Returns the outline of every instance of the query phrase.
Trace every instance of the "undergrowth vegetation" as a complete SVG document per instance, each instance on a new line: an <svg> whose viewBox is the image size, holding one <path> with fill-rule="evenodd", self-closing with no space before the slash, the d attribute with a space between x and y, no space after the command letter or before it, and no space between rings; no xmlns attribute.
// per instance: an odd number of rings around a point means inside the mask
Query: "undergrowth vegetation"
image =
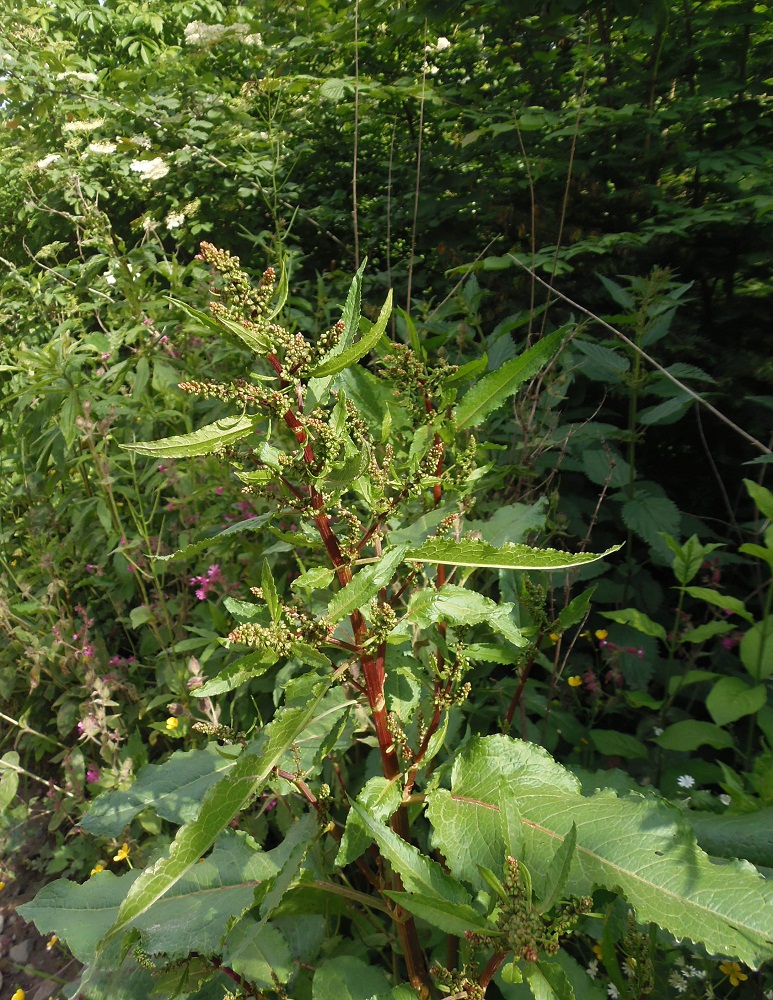
<svg viewBox="0 0 773 1000"><path fill-rule="evenodd" d="M554 4L537 16L527 4L282 3L270 11L225 3L72 0L55 6L3 3L2 280L0 542L0 874L10 883L22 844L43 828L47 839L31 864L47 884L19 911L84 965L63 995L108 998L546 998L773 996L773 833L773 495L766 486L770 369L758 346L770 284L763 250L770 229L769 18L754 4Z"/></svg>

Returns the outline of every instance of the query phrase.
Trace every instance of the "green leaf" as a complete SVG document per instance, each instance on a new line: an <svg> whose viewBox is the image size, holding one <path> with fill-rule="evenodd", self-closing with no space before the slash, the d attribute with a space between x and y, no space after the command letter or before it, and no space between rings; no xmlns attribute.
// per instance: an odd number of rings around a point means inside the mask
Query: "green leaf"
<svg viewBox="0 0 773 1000"><path fill-rule="evenodd" d="M380 776L375 776L368 780L356 799L379 823L386 823L401 804L402 793L399 783ZM344 867L360 856L372 842L372 838L359 820L358 814L350 810L335 862L338 867Z"/></svg>
<svg viewBox="0 0 773 1000"><path fill-rule="evenodd" d="M471 904L470 896L456 878L446 874L440 864L424 855L415 847L405 841L389 827L383 825L375 819L358 803L352 800L351 807L356 813L365 830L376 843L384 857L400 877L407 892L419 895L425 900L438 900L457 905Z"/></svg>
<svg viewBox="0 0 773 1000"><path fill-rule="evenodd" d="M613 546L601 553L586 553L572 554L549 548L539 549L520 544L514 544L498 549L484 542L465 540L461 541L430 539L419 548L407 553L405 561L488 568L553 571L569 569L604 558L621 549L620 545Z"/></svg>
<svg viewBox="0 0 773 1000"><path fill-rule="evenodd" d="M699 644L705 642L714 637L732 632L734 629L733 625L724 621L711 621L688 630L683 633L681 637L682 641L693 644Z"/></svg>
<svg viewBox="0 0 773 1000"><path fill-rule="evenodd" d="M294 579L291 583L291 590L298 590L305 589L312 590L326 588L332 581L335 575L335 571L324 567L314 567Z"/></svg>
<svg viewBox="0 0 773 1000"><path fill-rule="evenodd" d="M321 359L321 363L326 363L334 358L350 347L358 328L361 314L361 295L363 275L367 262L367 256L362 262L351 283L342 315L342 321L344 325L344 331L341 337L331 350ZM306 396L304 400L304 412L308 413L318 406L324 405L327 401L333 379L332 374L322 378L310 378L307 387Z"/></svg>
<svg viewBox="0 0 773 1000"><path fill-rule="evenodd" d="M249 981L253 987L275 990L277 983L283 984L288 982L295 968L292 954L285 937L278 928L271 925L262 925L249 916L239 921L229 934L225 942L222 960L224 965ZM197 953L202 950L197 946Z"/></svg>
<svg viewBox="0 0 773 1000"><path fill-rule="evenodd" d="M281 620L282 614L282 610L273 576L269 563L264 559L262 568L261 587L263 594L263 600L266 602L272 622L275 624Z"/></svg>
<svg viewBox="0 0 773 1000"><path fill-rule="evenodd" d="M654 737L653 741L664 749L685 752L694 750L701 746L707 745L717 749L729 748L733 745L732 737L727 732L715 725L706 722L691 720L683 720L668 727L661 735Z"/></svg>
<svg viewBox="0 0 773 1000"><path fill-rule="evenodd" d="M339 955L323 961L316 969L312 983L312 1000L369 1000L373 997L390 993L391 985L383 971L357 957L349 955Z"/></svg>
<svg viewBox="0 0 773 1000"><path fill-rule="evenodd" d="M745 716L755 714L767 703L767 690L765 685L761 684L751 687L741 678L728 676L720 679L713 687L706 700L707 710L717 725L724 726Z"/></svg>
<svg viewBox="0 0 773 1000"><path fill-rule="evenodd" d="M14 799L18 788L19 776L17 769L19 765L19 754L14 751L7 751L0 760L0 817Z"/></svg>
<svg viewBox="0 0 773 1000"><path fill-rule="evenodd" d="M378 590L390 583L408 548L407 543L389 548L377 562L364 567L354 574L351 581L334 595L328 606L327 617L330 621L335 622L366 604L377 594Z"/></svg>
<svg viewBox="0 0 773 1000"><path fill-rule="evenodd" d="M125 931L165 893L203 856L230 821L264 786L274 768L311 722L328 686L326 682L321 682L306 707L281 710L264 730L260 738L247 746L228 774L205 794L196 820L180 828L168 854L142 873L131 889L120 909L118 917L103 939L102 948Z"/></svg>
<svg viewBox="0 0 773 1000"><path fill-rule="evenodd" d="M483 541L498 548L510 543L520 543L531 532L541 531L545 525L547 502L546 498L542 498L534 505L514 504L499 508L487 522L471 522L470 526L479 531Z"/></svg>
<svg viewBox="0 0 773 1000"><path fill-rule="evenodd" d="M656 548L663 546L662 532L675 535L679 528L681 515L675 504L666 497L653 494L648 488L642 487L635 490L633 499L623 503L621 511L624 524L650 545Z"/></svg>
<svg viewBox="0 0 773 1000"><path fill-rule="evenodd" d="M593 585L574 598L560 613L555 621L555 631L560 633L573 626L580 623L585 617L589 610L592 597L596 589L596 585Z"/></svg>
<svg viewBox="0 0 773 1000"><path fill-rule="evenodd" d="M447 584L436 590L428 588L417 591L411 598L405 615L392 634L407 634L414 625L424 628L435 622L444 622L452 626L471 625L485 622L515 645L521 647L527 645L527 641L513 621L512 613L514 608L512 604L497 605L493 600L463 587Z"/></svg>
<svg viewBox="0 0 773 1000"><path fill-rule="evenodd" d="M160 817L178 825L193 820L198 815L202 800L211 785L221 780L225 774L232 769L240 751L239 747L229 747L227 753L213 743L200 750L177 751L161 764L146 764L139 771L133 785L127 790L106 792L98 797L80 822L81 827L95 836L119 838L136 815L151 806Z"/></svg>
<svg viewBox="0 0 773 1000"><path fill-rule="evenodd" d="M758 866L773 868L773 808L764 808L757 811L740 814L727 812L721 815L709 812L687 811L685 815L693 830L700 845L708 854L725 858L743 858Z"/></svg>
<svg viewBox="0 0 773 1000"><path fill-rule="evenodd" d="M258 332L254 325L244 326L225 317L201 311L178 299L168 295L169 301L184 311L188 316L197 321L206 328L222 337L224 331L241 342L256 354L263 355L269 352L271 346L269 338Z"/></svg>
<svg viewBox="0 0 773 1000"><path fill-rule="evenodd" d="M458 430L476 427L492 412L514 394L521 385L535 375L556 356L574 327L567 325L546 336L516 358L507 362L497 371L489 373L472 387L464 396L456 408L456 425Z"/></svg>
<svg viewBox="0 0 773 1000"><path fill-rule="evenodd" d="M274 650L257 650L242 657L227 666L214 677L207 680L201 687L193 689L191 693L193 697L202 698L209 698L235 689L252 679L263 675L277 662L278 657Z"/></svg>
<svg viewBox="0 0 773 1000"><path fill-rule="evenodd" d="M235 523L214 535L196 541L170 554L161 556L152 556L155 562L160 562L187 559L215 545L223 538L233 534L262 529L274 516L273 511Z"/></svg>
<svg viewBox="0 0 773 1000"><path fill-rule="evenodd" d="M406 910L445 933L463 937L469 931L482 933L491 932L492 928L488 921L469 905L450 902L446 900L403 892L385 891L384 895L396 902Z"/></svg>
<svg viewBox="0 0 773 1000"><path fill-rule="evenodd" d="M668 638L663 626L655 622L645 614L633 608L629 608L618 611L608 612L601 612L602 617L620 624L629 625L642 634L658 638L665 642Z"/></svg>
<svg viewBox="0 0 773 1000"><path fill-rule="evenodd" d="M710 553L723 546L715 544L702 545L696 535L691 536L682 546L672 537L666 533L664 537L665 542L674 554L673 571L679 583L685 585L693 579Z"/></svg>
<svg viewBox="0 0 773 1000"><path fill-rule="evenodd" d="M575 1000L575 995L570 983L564 971L558 964L553 962L540 961L536 963L525 963L524 976L529 985L535 1000Z"/></svg>
<svg viewBox="0 0 773 1000"><path fill-rule="evenodd" d="M706 603L738 615L750 623L754 621L753 616L748 612L744 603L740 600L709 588L693 586L687 586L684 591L689 595Z"/></svg>
<svg viewBox="0 0 773 1000"><path fill-rule="evenodd" d="M610 730L592 729L588 734L594 746L598 752L606 756L618 756L627 759L647 759L649 755L647 749L643 743L630 734Z"/></svg>
<svg viewBox="0 0 773 1000"><path fill-rule="evenodd" d="M770 490L751 480L745 479L743 481L749 495L754 502L761 515L769 520L773 520L773 495Z"/></svg>
<svg viewBox="0 0 773 1000"><path fill-rule="evenodd" d="M243 438L254 430L259 418L255 416L243 416L223 418L188 434L174 436L147 443L120 444L121 448L157 458L174 458L198 456L212 453L222 447Z"/></svg>
<svg viewBox="0 0 773 1000"><path fill-rule="evenodd" d="M703 944L711 953L730 956L755 968L773 955L773 887L745 862L717 866L700 850L677 809L660 799L630 794L620 798L608 789L583 797L578 781L550 758L542 748L503 736L470 739L453 762L450 790L435 787L427 792L427 813L432 825L432 844L443 853L452 874L467 879L470 849L504 857L504 845L501 839L486 844L489 812L498 808L499 787L503 777L515 794L522 817L525 844L523 859L534 877L536 894L543 896L547 877L558 846L576 824L576 850L564 891L566 895L589 895L598 886L623 894L642 923L653 922L675 936Z"/></svg>
<svg viewBox="0 0 773 1000"><path fill-rule="evenodd" d="M739 652L742 663L754 680L761 681L773 675L773 616L769 616L758 622L746 632L741 642Z"/></svg>
<svg viewBox="0 0 773 1000"><path fill-rule="evenodd" d="M568 879L571 865L575 854L577 839L577 831L574 821L569 831L562 842L558 845L552 862L548 869L544 884L543 893L539 908L539 913L547 914L553 906L560 902Z"/></svg>
<svg viewBox="0 0 773 1000"><path fill-rule="evenodd" d="M377 320L370 329L357 343L321 364L310 373L312 378L319 378L334 375L356 363L373 349L384 333L392 310L392 291L390 288L386 300Z"/></svg>

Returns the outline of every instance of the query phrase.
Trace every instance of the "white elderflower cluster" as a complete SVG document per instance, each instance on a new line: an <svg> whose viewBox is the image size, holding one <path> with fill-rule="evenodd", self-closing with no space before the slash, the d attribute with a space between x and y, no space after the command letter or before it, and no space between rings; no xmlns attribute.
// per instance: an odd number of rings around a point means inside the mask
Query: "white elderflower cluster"
<svg viewBox="0 0 773 1000"><path fill-rule="evenodd" d="M105 124L105 118L97 118L97 119L78 121L69 121L64 123L62 127L63 132L72 133L91 132Z"/></svg>
<svg viewBox="0 0 773 1000"><path fill-rule="evenodd" d="M70 71L57 74L57 80L76 79L82 82L90 83L94 83L98 81L98 75L92 72Z"/></svg>
<svg viewBox="0 0 773 1000"><path fill-rule="evenodd" d="M117 147L116 143L109 141L96 141L89 144L88 149L91 152L99 154L110 154L116 151Z"/></svg>
<svg viewBox="0 0 773 1000"><path fill-rule="evenodd" d="M213 45L228 37L240 37L243 42L248 45L262 45L262 36L258 33L250 31L249 25L242 23L238 23L230 25L211 24L201 21L191 21L184 30L184 40L186 45L202 47Z"/></svg>
<svg viewBox="0 0 773 1000"><path fill-rule="evenodd" d="M161 179L169 172L169 166L161 156L148 160L132 160L129 167L133 171L143 175L144 179L149 181Z"/></svg>
<svg viewBox="0 0 773 1000"><path fill-rule="evenodd" d="M150 149L152 145L150 138L143 134L139 134L131 137L128 141L134 146L145 149Z"/></svg>
<svg viewBox="0 0 773 1000"><path fill-rule="evenodd" d="M173 230L182 226L185 220L185 216L184 212L179 211L177 212L170 212L165 219L165 224L168 230Z"/></svg>
<svg viewBox="0 0 773 1000"><path fill-rule="evenodd" d="M61 154L48 154L48 155L36 162L36 167L41 170L45 170L53 163L61 159Z"/></svg>

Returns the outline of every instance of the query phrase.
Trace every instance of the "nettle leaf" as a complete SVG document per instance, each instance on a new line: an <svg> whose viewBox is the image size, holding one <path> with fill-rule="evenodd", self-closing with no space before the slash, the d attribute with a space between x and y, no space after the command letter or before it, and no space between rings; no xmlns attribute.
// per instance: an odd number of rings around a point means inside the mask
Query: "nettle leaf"
<svg viewBox="0 0 773 1000"><path fill-rule="evenodd" d="M328 605L327 617L330 621L335 622L366 604L384 587L390 583L408 548L406 543L391 548L376 562L357 571L348 585L336 593Z"/></svg>
<svg viewBox="0 0 773 1000"><path fill-rule="evenodd" d="M455 878L445 873L441 865L422 854L416 847L407 843L389 827L380 823L356 801L351 800L351 806L371 839L375 841L384 857L400 877L407 892L418 895L426 900L438 900L457 905L471 904L470 895Z"/></svg>
<svg viewBox="0 0 773 1000"><path fill-rule="evenodd" d="M392 309L392 292L390 288L386 300L376 321L357 343L326 361L313 370L311 376L316 379L334 375L356 363L373 349L384 334Z"/></svg>
<svg viewBox="0 0 773 1000"><path fill-rule="evenodd" d="M479 426L487 416L514 394L520 386L535 375L556 356L574 329L574 325L566 325L546 336L516 358L506 362L497 371L487 374L466 393L456 408L456 424L458 431Z"/></svg>
<svg viewBox="0 0 773 1000"><path fill-rule="evenodd" d="M524 861L534 875L537 894L544 896L547 874L554 860L556 849L576 825L576 850L564 891L568 895L587 895L600 886L622 894L636 911L638 921L655 923L677 937L703 944L711 953L732 956L754 968L773 956L773 887L745 861L717 867L699 847L677 810L662 800L635 795L618 796L609 789L583 797L579 782L539 747L500 735L470 740L454 761L450 789L434 788L427 793L428 815L433 828L432 842L445 857L452 874L465 879L470 852L504 855L504 842L482 845L483 837L468 836L497 807L501 778L505 779L516 797L524 828Z"/></svg>
<svg viewBox="0 0 773 1000"><path fill-rule="evenodd" d="M121 448L157 458L174 458L198 456L212 453L222 447L238 440L251 433L257 425L259 417L243 415L238 417L229 417L221 419L187 434L177 435L146 443L120 444Z"/></svg>
<svg viewBox="0 0 773 1000"><path fill-rule="evenodd" d="M328 682L320 682L306 707L280 710L258 739L247 746L228 774L209 790L203 799L197 819L179 830L170 848L169 854L144 871L133 885L120 909L118 917L105 936L101 948L119 936L185 875L188 870L204 855L231 820L265 785L272 771L314 718L317 708L328 688Z"/></svg>
<svg viewBox="0 0 773 1000"><path fill-rule="evenodd" d="M425 589L414 592L405 615L392 634L407 634L412 626L427 627L432 623L444 622L452 626L480 624L486 621L493 629L515 645L521 647L527 645L527 640L515 624L512 617L514 606L510 604L498 605L493 600L466 588L448 584L442 586L437 590Z"/></svg>
<svg viewBox="0 0 773 1000"><path fill-rule="evenodd" d="M540 549L521 544L514 544L496 548L482 541L463 540L458 542L452 540L430 539L419 548L409 552L405 561L488 568L553 571L564 570L602 559L619 550L622 546L616 545L600 553L584 553L572 554L549 548Z"/></svg>
<svg viewBox="0 0 773 1000"><path fill-rule="evenodd" d="M203 797L211 785L219 781L233 766L241 751L241 747L232 747L222 750L213 742L200 750L176 751L163 764L146 764L139 770L135 782L128 790L107 792L98 797L79 824L88 832L99 837L119 837L136 815L151 806L159 816L178 825L193 820L198 814Z"/></svg>
<svg viewBox="0 0 773 1000"><path fill-rule="evenodd" d="M674 503L665 496L656 495L645 487L635 489L633 499L623 503L621 510L623 521L629 528L651 546L661 549L664 545L662 535L663 531L675 536L678 530L681 518L680 512Z"/></svg>

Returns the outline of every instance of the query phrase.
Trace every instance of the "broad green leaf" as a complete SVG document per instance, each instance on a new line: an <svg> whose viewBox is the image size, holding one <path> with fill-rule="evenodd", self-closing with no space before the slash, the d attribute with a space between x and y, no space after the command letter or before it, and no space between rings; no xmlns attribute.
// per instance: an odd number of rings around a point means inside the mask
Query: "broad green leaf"
<svg viewBox="0 0 773 1000"><path fill-rule="evenodd" d="M425 628L436 622L444 622L452 626L471 625L485 622L516 646L525 646L527 641L512 619L513 604L499 605L475 591L453 585L443 585L437 591L429 588L417 591L411 598L405 615L395 630L394 634L405 634L414 626Z"/></svg>
<svg viewBox="0 0 773 1000"><path fill-rule="evenodd" d="M372 997L390 993L391 984L382 970L354 956L346 955L339 955L323 961L316 969L312 983L312 1000L368 1000Z"/></svg>
<svg viewBox="0 0 773 1000"><path fill-rule="evenodd" d="M732 737L725 731L717 726L707 722L692 720L684 720L668 726L661 735L653 738L654 742L665 749L684 752L694 750L701 746L707 745L717 749L727 748L733 745Z"/></svg>
<svg viewBox="0 0 773 1000"><path fill-rule="evenodd" d="M695 577L703 563L711 552L723 546L713 543L703 546L696 535L691 536L686 542L681 545L672 537L667 532L664 536L664 540L669 548L674 554L673 571L679 583L685 585Z"/></svg>
<svg viewBox="0 0 773 1000"><path fill-rule="evenodd" d="M357 801L351 801L351 807L357 814L364 828L380 849L381 853L400 877L407 892L421 896L425 901L434 899L456 904L471 904L470 896L456 878L446 874L440 864L421 853L416 847L407 843L389 827L377 822Z"/></svg>
<svg viewBox="0 0 773 1000"><path fill-rule="evenodd" d="M533 505L513 504L499 508L487 522L469 522L469 526L480 532L483 541L498 548L510 543L521 543L529 532L541 531L544 527L547 510L547 498L542 498Z"/></svg>
<svg viewBox="0 0 773 1000"><path fill-rule="evenodd" d="M745 605L741 600L708 588L695 586L687 586L684 591L689 595L706 603L734 613L748 621L753 622L753 617L747 610Z"/></svg>
<svg viewBox="0 0 773 1000"><path fill-rule="evenodd" d="M430 539L419 548L407 553L405 561L487 568L552 571L565 570L604 558L621 549L620 545L613 546L601 553L586 553L572 554L549 548L539 549L520 544L508 545L498 549L484 542L465 540L459 541Z"/></svg>
<svg viewBox="0 0 773 1000"><path fill-rule="evenodd" d="M588 588L572 600L560 613L555 622L555 627L557 631L562 632L571 627L581 622L589 611L591 599L596 589L596 585Z"/></svg>
<svg viewBox="0 0 773 1000"><path fill-rule="evenodd" d="M243 325L223 317L201 311L182 301L171 296L168 296L169 301L183 310L186 314L200 323L206 328L222 336L224 331L237 339L256 354L265 355L270 349L270 339L264 334L258 331L253 324Z"/></svg>
<svg viewBox="0 0 773 1000"><path fill-rule="evenodd" d="M614 622L631 626L642 634L658 638L665 642L668 637L663 626L655 622L645 614L633 608L629 608L618 611L608 612L601 612L602 616Z"/></svg>
<svg viewBox="0 0 773 1000"><path fill-rule="evenodd" d="M565 972L557 963L544 961L540 961L536 963L525 963L524 976L530 987L534 1000L575 1000L575 995Z"/></svg>
<svg viewBox="0 0 773 1000"><path fill-rule="evenodd" d="M386 300L377 320L370 329L357 343L326 361L313 370L310 376L316 379L334 375L356 363L373 349L384 334L392 309L392 291L390 288Z"/></svg>
<svg viewBox="0 0 773 1000"><path fill-rule="evenodd" d="M118 918L106 934L101 947L118 937L174 885L205 853L234 816L263 788L273 769L311 722L327 689L327 683L321 682L306 707L281 710L264 730L259 739L248 745L229 773L208 791L203 799L197 819L180 828L170 848L169 854L144 871L131 889L119 912Z"/></svg>
<svg viewBox="0 0 773 1000"><path fill-rule="evenodd" d="M734 630L734 626L728 622L724 621L711 621L695 627L684 632L681 637L682 641L693 644L699 644L717 636L726 634Z"/></svg>
<svg viewBox="0 0 773 1000"><path fill-rule="evenodd" d="M679 528L681 515L675 504L665 496L655 494L649 488L642 486L635 490L633 499L624 502L620 510L624 524L652 547L664 547L662 533L676 534Z"/></svg>
<svg viewBox="0 0 773 1000"><path fill-rule="evenodd" d="M402 801L402 793L399 783L380 776L375 776L368 780L356 799L379 823L387 823ZM357 813L350 810L335 862L339 867L344 867L360 856L372 842L372 838L361 824Z"/></svg>
<svg viewBox="0 0 773 1000"><path fill-rule="evenodd" d="M598 752L606 756L617 756L629 759L647 759L649 755L647 749L644 744L632 735L610 730L594 729L589 732L590 738Z"/></svg>
<svg viewBox="0 0 773 1000"><path fill-rule="evenodd" d="M725 858L743 858L758 866L773 868L773 808L766 808L741 814L728 812L720 815L710 812L688 811L685 815L700 845L708 854Z"/></svg>
<svg viewBox="0 0 773 1000"><path fill-rule="evenodd" d="M767 703L767 690L765 685L761 684L751 687L741 678L728 676L720 679L713 687L706 700L706 707L716 725L723 726L745 716L755 714Z"/></svg>
<svg viewBox="0 0 773 1000"><path fill-rule="evenodd" d="M177 751L161 764L146 764L139 771L133 785L128 790L103 793L94 802L79 824L88 832L99 837L120 837L135 815L151 806L160 817L178 825L193 820L198 814L203 797L213 783L220 781L233 766L241 751L238 746L221 749L213 742L201 750Z"/></svg>
<svg viewBox="0 0 773 1000"><path fill-rule="evenodd" d="M499 370L486 375L466 393L456 408L456 425L459 430L475 427L514 394L521 385L539 372L545 365L555 357L575 327L567 325L549 334L515 358L505 363Z"/></svg>
<svg viewBox="0 0 773 1000"><path fill-rule="evenodd" d="M336 593L328 605L327 616L330 621L335 622L366 604L377 594L378 590L390 583L408 548L407 543L389 548L378 561L363 568L354 574L349 584Z"/></svg>
<svg viewBox="0 0 773 1000"><path fill-rule="evenodd" d="M445 933L463 937L469 930L481 933L493 930L489 922L468 904L452 903L446 900L423 895L401 892L385 891L384 895L396 902L406 910Z"/></svg>
<svg viewBox="0 0 773 1000"><path fill-rule="evenodd" d="M773 616L769 616L758 622L745 633L740 645L740 658L745 668L755 680L761 681L773 675Z"/></svg>
<svg viewBox="0 0 773 1000"><path fill-rule="evenodd" d="M428 816L433 827L432 842L443 854L453 875L466 879L471 838L476 852L483 837L469 838L469 832L492 810L498 810L499 783L504 777L516 796L524 825L524 861L534 876L536 893L542 896L557 846L568 836L574 822L577 834L576 851L564 891L566 895L587 895L600 886L624 895L641 923L654 922L676 936L703 944L711 953L730 956L755 968L773 956L773 887L745 862L717 866L700 850L677 809L660 799L632 794L620 798L609 789L584 797L577 780L552 760L542 748L500 735L469 740L453 762L450 790L435 787L427 793ZM505 855L502 840L487 845L491 854Z"/></svg>
<svg viewBox="0 0 773 1000"><path fill-rule="evenodd" d="M306 589L310 590L326 588L332 581L335 575L335 571L324 567L314 567L294 579L291 583L291 589L295 590Z"/></svg>
<svg viewBox="0 0 773 1000"><path fill-rule="evenodd" d="M146 443L121 444L123 449L158 458L174 458L198 456L211 453L246 436L254 430L259 418L255 416L243 416L223 418L188 434L178 435Z"/></svg>
<svg viewBox="0 0 773 1000"><path fill-rule="evenodd" d="M282 932L274 926L261 924L249 916L240 920L229 934L224 946L222 961L227 967L248 980L253 987L275 989L277 984L287 983L294 971L295 966L289 946Z"/></svg>

